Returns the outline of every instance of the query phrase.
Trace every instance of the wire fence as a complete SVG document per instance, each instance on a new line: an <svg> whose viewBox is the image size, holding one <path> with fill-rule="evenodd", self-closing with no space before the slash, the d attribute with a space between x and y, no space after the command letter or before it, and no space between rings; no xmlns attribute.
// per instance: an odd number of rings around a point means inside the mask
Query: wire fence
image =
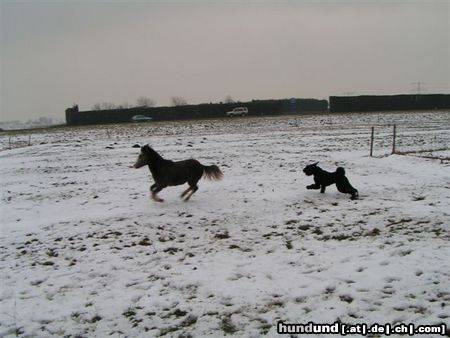
<svg viewBox="0 0 450 338"><path fill-rule="evenodd" d="M385 156L391 154L396 154L409 155L447 160L450 160L450 129L444 125L439 126L434 124L429 124L425 123L422 125L378 125L371 128L371 139L370 156Z"/></svg>

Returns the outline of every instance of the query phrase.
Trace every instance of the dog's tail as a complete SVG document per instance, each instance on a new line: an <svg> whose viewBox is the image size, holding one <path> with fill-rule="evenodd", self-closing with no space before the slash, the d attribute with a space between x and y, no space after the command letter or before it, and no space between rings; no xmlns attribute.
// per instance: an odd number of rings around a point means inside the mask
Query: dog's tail
<svg viewBox="0 0 450 338"><path fill-rule="evenodd" d="M223 178L223 174L221 170L215 165L210 165L212 166L203 166L204 175L207 179L217 181L222 179Z"/></svg>
<svg viewBox="0 0 450 338"><path fill-rule="evenodd" d="M345 176L345 171L343 167L338 167L336 170L336 174L340 176Z"/></svg>

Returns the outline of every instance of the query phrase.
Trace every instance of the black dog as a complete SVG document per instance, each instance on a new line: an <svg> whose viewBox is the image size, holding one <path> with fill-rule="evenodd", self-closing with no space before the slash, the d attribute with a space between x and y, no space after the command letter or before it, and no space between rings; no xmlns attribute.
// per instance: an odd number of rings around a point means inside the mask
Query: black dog
<svg viewBox="0 0 450 338"><path fill-rule="evenodd" d="M320 193L324 193L327 186L334 184L336 184L337 190L342 193L351 194L351 199L353 200L358 198L358 192L349 182L349 181L345 175L345 171L343 167L338 167L335 172L328 172L324 170L317 166L318 162L306 166L302 171L308 176L313 175L315 184L309 185L305 188L310 189L320 189Z"/></svg>

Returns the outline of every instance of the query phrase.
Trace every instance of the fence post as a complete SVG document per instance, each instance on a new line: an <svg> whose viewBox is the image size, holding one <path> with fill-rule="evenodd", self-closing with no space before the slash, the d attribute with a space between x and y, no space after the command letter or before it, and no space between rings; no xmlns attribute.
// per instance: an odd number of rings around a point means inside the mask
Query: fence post
<svg viewBox="0 0 450 338"><path fill-rule="evenodd" d="M370 157L374 156L373 155L373 151L374 135L374 127L371 127L371 136L370 151Z"/></svg>
<svg viewBox="0 0 450 338"><path fill-rule="evenodd" d="M394 124L393 127L393 137L392 150L392 154L395 154L396 150L396 124Z"/></svg>

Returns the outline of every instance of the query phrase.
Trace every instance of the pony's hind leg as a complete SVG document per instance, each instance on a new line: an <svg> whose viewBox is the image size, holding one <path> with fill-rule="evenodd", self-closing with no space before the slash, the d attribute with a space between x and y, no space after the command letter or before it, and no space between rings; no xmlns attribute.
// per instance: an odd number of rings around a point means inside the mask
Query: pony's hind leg
<svg viewBox="0 0 450 338"><path fill-rule="evenodd" d="M192 183L189 183L189 187L184 193L183 191L182 197L185 196L184 199L184 201L188 201L193 194L198 190L198 187L196 183L190 184Z"/></svg>
<svg viewBox="0 0 450 338"><path fill-rule="evenodd" d="M191 187L190 186L181 194L181 198L185 197L188 192L191 191Z"/></svg>

